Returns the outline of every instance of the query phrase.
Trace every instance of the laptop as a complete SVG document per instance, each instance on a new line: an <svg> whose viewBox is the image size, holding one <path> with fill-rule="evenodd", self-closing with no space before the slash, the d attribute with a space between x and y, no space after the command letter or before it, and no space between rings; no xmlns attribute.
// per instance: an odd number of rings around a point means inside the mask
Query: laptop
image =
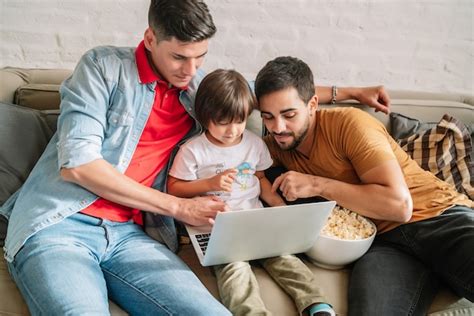
<svg viewBox="0 0 474 316"><path fill-rule="evenodd" d="M304 252L313 246L319 234L336 202L332 201L285 206L233 211L218 213L213 226L185 226L202 267L239 261L245 261L264 258Z"/></svg>

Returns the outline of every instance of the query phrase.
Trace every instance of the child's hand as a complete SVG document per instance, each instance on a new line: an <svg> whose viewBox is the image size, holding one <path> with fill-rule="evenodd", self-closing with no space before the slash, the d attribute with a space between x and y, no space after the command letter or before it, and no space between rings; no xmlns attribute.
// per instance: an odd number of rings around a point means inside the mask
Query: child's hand
<svg viewBox="0 0 474 316"><path fill-rule="evenodd" d="M224 171L211 178L209 178L210 184L211 187L213 191L225 191L230 192L232 189L232 185L235 179L237 173L237 169L228 169Z"/></svg>

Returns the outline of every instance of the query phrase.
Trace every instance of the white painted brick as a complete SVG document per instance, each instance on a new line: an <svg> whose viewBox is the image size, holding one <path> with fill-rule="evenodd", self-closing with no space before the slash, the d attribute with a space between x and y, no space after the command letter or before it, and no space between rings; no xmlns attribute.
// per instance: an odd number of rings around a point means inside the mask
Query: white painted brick
<svg viewBox="0 0 474 316"><path fill-rule="evenodd" d="M210 44L209 54L203 68L210 70L217 68L235 68L249 78L254 78L258 70L269 60L281 55L292 55L304 59L314 70L318 84L354 85L383 84L391 88L472 93L474 86L473 62L474 58L473 21L474 3L470 0L335 0L206 0L217 24L218 32ZM142 38L147 25L148 0L0 0L0 66L43 67L58 67L73 68L83 53L94 46L101 45L136 46Z"/></svg>

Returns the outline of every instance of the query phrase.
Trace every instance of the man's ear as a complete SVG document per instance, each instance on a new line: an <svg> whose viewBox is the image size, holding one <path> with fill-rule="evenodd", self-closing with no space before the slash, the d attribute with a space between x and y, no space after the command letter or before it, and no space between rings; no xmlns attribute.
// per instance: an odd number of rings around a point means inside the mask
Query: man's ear
<svg viewBox="0 0 474 316"><path fill-rule="evenodd" d="M153 44L156 43L156 37L153 31L149 26L145 31L144 36L144 44L146 48L150 51Z"/></svg>
<svg viewBox="0 0 474 316"><path fill-rule="evenodd" d="M315 112L318 109L319 105L318 96L315 94L310 100L308 104L310 109L311 113Z"/></svg>

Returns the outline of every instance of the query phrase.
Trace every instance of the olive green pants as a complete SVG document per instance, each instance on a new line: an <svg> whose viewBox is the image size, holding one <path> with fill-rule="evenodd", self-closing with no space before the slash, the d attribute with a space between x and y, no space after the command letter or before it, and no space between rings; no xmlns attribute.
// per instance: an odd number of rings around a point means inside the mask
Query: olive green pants
<svg viewBox="0 0 474 316"><path fill-rule="evenodd" d="M266 308L260 295L258 283L249 263L247 262L234 262L229 264L215 266L214 269L216 275L219 292L222 302L235 316L248 315L272 315ZM327 302L316 282L314 275L309 269L298 257L291 255L276 257L259 260L260 264L286 293L292 297L300 314L308 307L314 303L323 302Z"/></svg>

